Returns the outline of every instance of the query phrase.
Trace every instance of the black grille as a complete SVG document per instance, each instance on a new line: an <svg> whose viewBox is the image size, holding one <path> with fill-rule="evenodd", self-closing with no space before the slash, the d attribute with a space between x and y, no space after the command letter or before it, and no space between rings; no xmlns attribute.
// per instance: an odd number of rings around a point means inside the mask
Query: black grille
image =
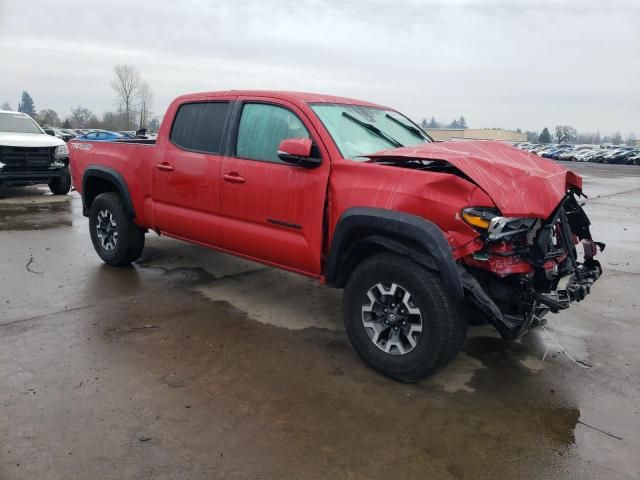
<svg viewBox="0 0 640 480"><path fill-rule="evenodd" d="M0 162L4 164L3 173L25 173L48 172L50 163L53 161L55 147L18 147L0 146Z"/></svg>

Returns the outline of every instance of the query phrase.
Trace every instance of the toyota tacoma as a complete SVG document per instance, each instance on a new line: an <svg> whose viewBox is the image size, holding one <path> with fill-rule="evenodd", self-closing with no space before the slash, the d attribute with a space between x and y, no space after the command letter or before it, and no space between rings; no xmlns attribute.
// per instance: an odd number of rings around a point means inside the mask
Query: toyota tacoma
<svg viewBox="0 0 640 480"><path fill-rule="evenodd" d="M184 95L171 102L156 140L129 140L110 142L70 141L72 178L81 194L93 246L103 261L114 266L128 265L141 255L148 230L311 277L331 287L343 288L343 314L346 331L355 350L370 367L392 378L411 383L442 368L458 354L464 342L468 323L491 323L506 340L516 339L544 321L545 314L568 308L572 302L583 300L602 271L594 256L605 246L591 239L588 219L580 203L583 183L578 175L554 163L498 141L435 142L409 118L390 108L358 100L315 94L260 91L231 91Z"/></svg>

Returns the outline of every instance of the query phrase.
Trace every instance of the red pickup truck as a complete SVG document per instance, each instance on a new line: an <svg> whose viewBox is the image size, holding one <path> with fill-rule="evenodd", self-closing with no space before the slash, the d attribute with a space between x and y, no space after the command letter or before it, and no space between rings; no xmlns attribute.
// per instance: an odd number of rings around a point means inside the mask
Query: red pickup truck
<svg viewBox="0 0 640 480"><path fill-rule="evenodd" d="M121 266L135 261L143 252L145 232L150 230L315 278L331 287L344 288L344 324L354 348L368 365L390 377L413 382L443 367L459 353L465 338L468 323L491 323L505 339L515 339L542 322L545 313L556 312L585 297L602 271L594 256L604 245L591 240L588 218L578 202L582 178L551 161L523 152L505 143L485 141L435 142L410 119L390 108L358 100L315 94L260 91L230 91L184 95L171 102L156 141L134 140L110 142L70 141L72 179L82 197L84 214L89 217L90 236L97 253L108 265Z"/></svg>

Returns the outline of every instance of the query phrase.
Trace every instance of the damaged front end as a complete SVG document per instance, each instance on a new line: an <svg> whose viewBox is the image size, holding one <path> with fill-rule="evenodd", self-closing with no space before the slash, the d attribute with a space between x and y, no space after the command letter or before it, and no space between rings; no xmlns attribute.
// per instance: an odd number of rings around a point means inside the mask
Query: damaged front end
<svg viewBox="0 0 640 480"><path fill-rule="evenodd" d="M465 300L494 325L504 338L516 339L541 322L548 312L557 312L569 307L571 303L583 300L590 292L591 287L602 273L601 265L594 258L598 250L602 251L606 245L592 240L587 216L577 199L581 192L573 187L547 219L521 218L506 218L499 216L499 212L489 209L464 209L461 217L480 232L483 248L462 258L459 264L460 275L465 291Z"/></svg>

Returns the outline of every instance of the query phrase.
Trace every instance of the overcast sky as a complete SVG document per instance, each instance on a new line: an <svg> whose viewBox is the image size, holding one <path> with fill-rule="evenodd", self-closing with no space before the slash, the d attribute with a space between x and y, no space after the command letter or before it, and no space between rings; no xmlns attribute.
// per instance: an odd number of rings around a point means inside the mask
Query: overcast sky
<svg viewBox="0 0 640 480"><path fill-rule="evenodd" d="M584 0L562 1L540 0L429 0L425 1L377 0L325 0L159 1L110 0L99 2L76 1L0 0L0 103L8 100L15 109L23 89L30 92L38 109L53 108L64 117L74 105L84 105L99 114L114 108L110 82L114 65L128 63L137 66L154 91L154 112L161 115L172 98L186 92L248 88L311 91L360 98L395 107L417 120L434 115L440 121L449 122L462 113L471 127L500 127L536 131L559 124L570 124L583 131L600 129L603 134L619 130L625 138L631 131L640 137L640 0Z"/></svg>

